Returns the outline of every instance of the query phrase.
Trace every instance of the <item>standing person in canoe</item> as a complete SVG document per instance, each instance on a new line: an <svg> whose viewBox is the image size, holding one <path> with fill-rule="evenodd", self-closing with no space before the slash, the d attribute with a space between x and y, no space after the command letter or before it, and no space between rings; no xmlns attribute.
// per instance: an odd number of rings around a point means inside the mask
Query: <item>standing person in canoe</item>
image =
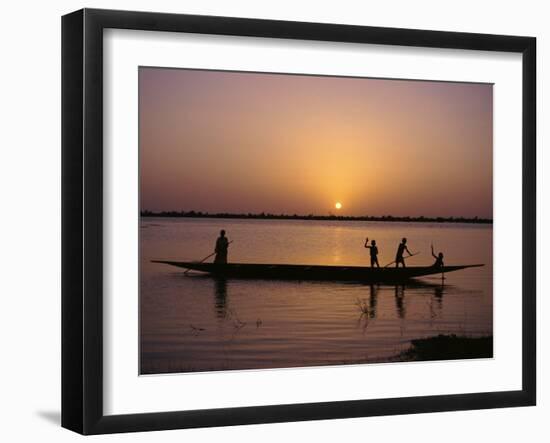
<svg viewBox="0 0 550 443"><path fill-rule="evenodd" d="M444 266L444 260L443 262L444 256L442 252L437 253L439 254L437 255L435 255L434 250L433 243L431 246L431 253L432 255L436 260L432 266L438 268L443 268Z"/></svg>
<svg viewBox="0 0 550 443"><path fill-rule="evenodd" d="M395 265L396 269L399 265L400 264L404 267L406 267L405 261L403 255L405 251L407 252L409 257L413 255L408 249L406 245L407 243L407 239L403 238L401 242L398 246L397 253L396 251Z"/></svg>
<svg viewBox="0 0 550 443"><path fill-rule="evenodd" d="M225 230L221 230L220 235L216 241L215 250L216 255L215 256L214 263L221 264L227 264L227 259L228 249L229 243L227 238L225 235Z"/></svg>
<svg viewBox="0 0 550 443"><path fill-rule="evenodd" d="M375 266L380 267L377 256L378 254L378 249L376 245L376 241L374 240L371 241L371 245L369 247L368 242L368 236L365 241L365 243L364 247L370 249L370 255L371 267Z"/></svg>

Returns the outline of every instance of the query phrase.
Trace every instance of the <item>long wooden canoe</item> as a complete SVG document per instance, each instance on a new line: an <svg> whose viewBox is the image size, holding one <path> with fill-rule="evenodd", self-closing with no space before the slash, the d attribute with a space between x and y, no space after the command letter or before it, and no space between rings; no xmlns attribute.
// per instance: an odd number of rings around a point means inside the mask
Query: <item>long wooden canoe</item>
<svg viewBox="0 0 550 443"><path fill-rule="evenodd" d="M154 262L206 273L218 278L236 278L294 280L322 280L345 281L380 282L397 282L406 281L413 278L436 274L448 273L463 269L483 266L483 264L446 266L442 269L431 266L414 266L403 268L390 267L386 268L375 268L356 266L291 265L285 264L261 264L239 263L222 264L157 260L151 260Z"/></svg>

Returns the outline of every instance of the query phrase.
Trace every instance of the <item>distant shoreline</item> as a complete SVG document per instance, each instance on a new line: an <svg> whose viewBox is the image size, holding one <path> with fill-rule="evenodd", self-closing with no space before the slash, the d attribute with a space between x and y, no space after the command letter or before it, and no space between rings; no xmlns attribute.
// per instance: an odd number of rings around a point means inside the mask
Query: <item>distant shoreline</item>
<svg viewBox="0 0 550 443"><path fill-rule="evenodd" d="M226 213L210 213L198 211L166 211L156 212L145 210L140 213L140 217L193 218L239 219L287 220L304 220L327 221L335 220L338 221L372 221L395 222L414 222L437 223L460 223L483 224L492 224L494 220L484 218L472 217L474 218L458 217L430 217L392 216L388 215L382 216L354 216L320 215L278 214L264 213L256 214L248 213L244 214Z"/></svg>

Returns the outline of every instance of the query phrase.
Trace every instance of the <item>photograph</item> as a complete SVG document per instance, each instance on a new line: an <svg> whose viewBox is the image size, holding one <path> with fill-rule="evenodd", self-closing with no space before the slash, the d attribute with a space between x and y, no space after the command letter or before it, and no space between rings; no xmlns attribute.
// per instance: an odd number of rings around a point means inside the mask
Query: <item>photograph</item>
<svg viewBox="0 0 550 443"><path fill-rule="evenodd" d="M139 179L139 375L401 363L493 358L493 83L483 83L319 75L306 73L228 71L154 66L138 66ZM509 242L522 241L511 235Z"/></svg>

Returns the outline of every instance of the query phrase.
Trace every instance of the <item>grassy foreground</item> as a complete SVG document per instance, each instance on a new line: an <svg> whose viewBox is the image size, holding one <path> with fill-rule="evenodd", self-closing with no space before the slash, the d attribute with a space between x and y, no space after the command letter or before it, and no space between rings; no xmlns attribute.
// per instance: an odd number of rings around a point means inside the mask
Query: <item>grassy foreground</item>
<svg viewBox="0 0 550 443"><path fill-rule="evenodd" d="M449 360L455 359L493 358L493 336L476 337L476 338L461 336L454 335L440 335L432 337L412 340L410 348L400 353L396 360L403 361Z"/></svg>

